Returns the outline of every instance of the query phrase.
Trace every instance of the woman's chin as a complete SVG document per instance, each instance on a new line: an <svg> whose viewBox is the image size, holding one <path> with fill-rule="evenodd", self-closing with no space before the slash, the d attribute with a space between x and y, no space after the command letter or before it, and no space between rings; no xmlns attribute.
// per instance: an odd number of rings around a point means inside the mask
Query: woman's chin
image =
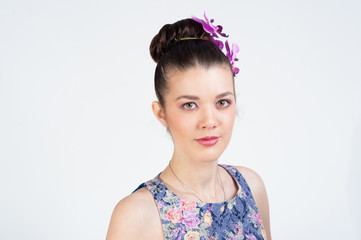
<svg viewBox="0 0 361 240"><path fill-rule="evenodd" d="M195 153L193 159L197 161L198 162L210 162L217 161L223 152L224 151L216 151L209 150L205 151Z"/></svg>

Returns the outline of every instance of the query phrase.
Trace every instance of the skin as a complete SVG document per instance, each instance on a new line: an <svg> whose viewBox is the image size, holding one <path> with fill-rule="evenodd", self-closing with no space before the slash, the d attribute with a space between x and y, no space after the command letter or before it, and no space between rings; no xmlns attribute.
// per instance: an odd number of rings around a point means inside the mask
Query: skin
<svg viewBox="0 0 361 240"><path fill-rule="evenodd" d="M165 97L165 107L156 101L152 103L153 112L162 125L168 129L174 142L174 151L170 162L173 170L180 179L196 193L195 195L185 190L183 186L168 167L158 176L168 188L180 197L189 201L220 202L233 198L240 187L230 174L224 169L218 166L218 159L226 148L231 138L236 112L236 107L232 73L227 66L212 66L207 69L200 66L196 66L185 71L171 71L167 77L168 91ZM145 187L126 197L119 202L114 209L107 234L107 240L146 239L164 239L163 231L159 214L152 195ZM271 239L268 200L264 184L259 175L250 169L238 166L237 168L245 178L250 187L260 213L268 239ZM195 140L206 136L219 136L218 142L212 146L204 146Z"/></svg>

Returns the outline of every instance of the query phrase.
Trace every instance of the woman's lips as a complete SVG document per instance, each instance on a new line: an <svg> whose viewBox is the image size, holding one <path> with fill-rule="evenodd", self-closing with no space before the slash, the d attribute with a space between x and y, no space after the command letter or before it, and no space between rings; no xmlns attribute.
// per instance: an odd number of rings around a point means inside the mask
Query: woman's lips
<svg viewBox="0 0 361 240"><path fill-rule="evenodd" d="M214 145L218 142L219 138L220 137L212 136L208 136L203 138L197 139L196 140L197 142L205 146L210 146Z"/></svg>

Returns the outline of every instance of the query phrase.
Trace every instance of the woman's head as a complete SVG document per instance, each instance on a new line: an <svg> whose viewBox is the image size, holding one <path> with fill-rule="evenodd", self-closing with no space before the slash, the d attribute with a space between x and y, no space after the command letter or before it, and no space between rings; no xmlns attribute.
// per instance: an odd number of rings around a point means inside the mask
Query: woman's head
<svg viewBox="0 0 361 240"><path fill-rule="evenodd" d="M198 66L190 68L184 71L172 71L167 82L169 85L169 89L164 99L166 103L165 108L161 107L159 102L153 102L153 109L154 113L158 119L168 130L173 140L174 146L174 155L183 158L197 159L200 161L210 161L218 159L227 146L231 138L234 121L236 113L236 103L234 94L233 79L232 73L227 66L215 65L207 69Z"/></svg>
<svg viewBox="0 0 361 240"><path fill-rule="evenodd" d="M204 161L215 160L222 154L229 142L232 132L236 109L233 72L232 67L227 57L211 39L210 35L203 30L202 24L190 19L185 19L172 24L166 24L153 39L150 48L151 54L157 65L155 75L155 89L159 102L152 102L153 112L161 123L170 131L175 147L175 155L184 157L186 156Z"/></svg>
<svg viewBox="0 0 361 240"><path fill-rule="evenodd" d="M169 88L169 76L171 76L173 72L182 72L194 67L201 67L207 69L213 66L226 66L232 74L232 68L228 59L224 53L219 49L217 45L212 42L209 34L205 32L201 24L191 19L185 19L171 24L167 24L162 27L157 35L153 39L150 46L150 52L153 59L157 64L155 75L155 88L156 94L161 105L164 108L166 104L165 97Z"/></svg>

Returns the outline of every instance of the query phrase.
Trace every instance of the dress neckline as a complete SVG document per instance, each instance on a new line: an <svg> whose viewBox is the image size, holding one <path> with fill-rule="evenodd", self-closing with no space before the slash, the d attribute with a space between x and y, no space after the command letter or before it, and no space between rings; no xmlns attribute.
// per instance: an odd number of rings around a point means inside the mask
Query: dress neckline
<svg viewBox="0 0 361 240"><path fill-rule="evenodd" d="M235 195L230 199L225 201L219 202L209 202L203 203L195 201L190 201L186 199L184 199L180 197L168 188L166 185L159 177L162 172L157 175L156 177L156 181L164 187L165 191L167 191L172 195L177 198L181 201L185 201L195 203L198 205L196 206L214 205L218 205L216 204L223 205L231 202L235 203L235 201L237 197L241 197L242 191L242 187L240 183L235 177L228 169L229 168L234 168L236 167L227 166L220 164L217 165L219 166L226 170L228 174L232 177L233 181L237 184L238 189ZM237 168L236 171L238 171Z"/></svg>

